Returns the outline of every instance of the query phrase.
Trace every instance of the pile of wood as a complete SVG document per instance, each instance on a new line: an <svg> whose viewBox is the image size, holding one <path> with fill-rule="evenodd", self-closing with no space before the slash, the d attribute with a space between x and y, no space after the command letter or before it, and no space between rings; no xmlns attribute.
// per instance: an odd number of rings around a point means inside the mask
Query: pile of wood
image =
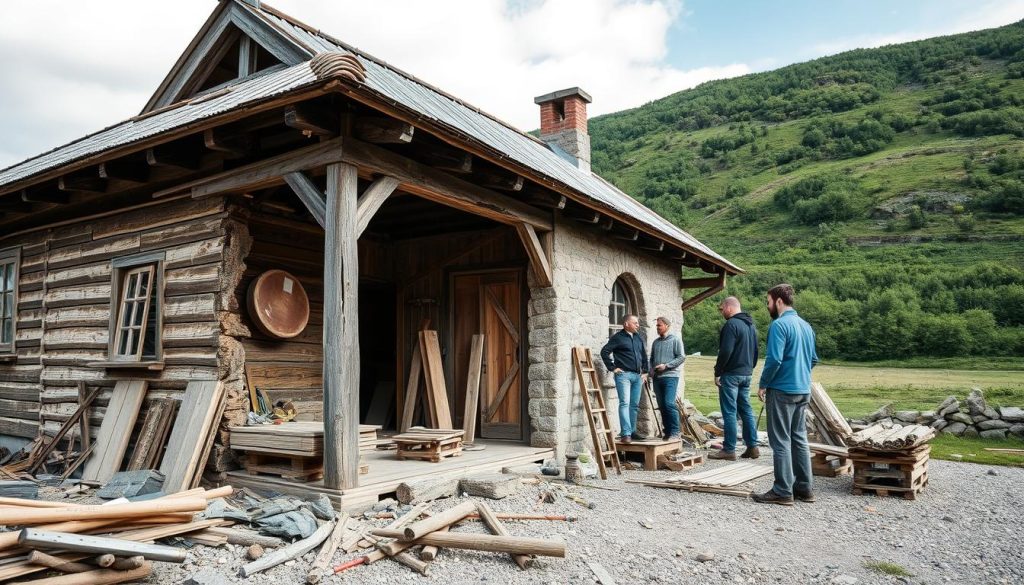
<svg viewBox="0 0 1024 585"><path fill-rule="evenodd" d="M880 424L876 424L852 434L847 439L847 444L851 447L856 447L864 450L879 451L905 451L926 443L936 436L934 427L912 424L905 426L894 425L889 428Z"/></svg>
<svg viewBox="0 0 1024 585"><path fill-rule="evenodd" d="M702 447L708 443L710 437L708 433L697 419L700 413L692 403L678 396L676 402L680 417L680 421L681 435L690 443L695 447Z"/></svg>
<svg viewBox="0 0 1024 585"><path fill-rule="evenodd" d="M191 534L231 523L221 519L195 520L193 514L206 510L208 500L232 494L231 486L214 490L194 489L155 499L137 502L117 501L102 505L77 505L68 503L6 498L0 500L0 525L22 527L18 530L0 533L0 581L51 570L69 575L30 582L64 585L129 582L141 579L152 573L152 561L184 563L187 551L177 547L153 544L156 540L184 534Z"/></svg>
<svg viewBox="0 0 1024 585"><path fill-rule="evenodd" d="M930 456L930 445L922 444L915 447L899 451L884 451L870 450L858 447L851 447L849 452L853 465L854 482L852 491L853 495L874 494L881 497L892 495L913 501L928 484L928 463Z"/></svg>
<svg viewBox="0 0 1024 585"><path fill-rule="evenodd" d="M460 456L462 453L464 430L457 430L427 429L420 427L413 427L406 432L392 437L397 447L396 455L399 460L412 459L434 462L440 462L442 458Z"/></svg>
<svg viewBox="0 0 1024 585"><path fill-rule="evenodd" d="M430 428L439 429L452 429L453 425L444 376L444 369L437 332L433 330L420 330L419 335L419 344L414 348L404 401L400 430L405 432L412 427L416 411L422 397L425 404L421 410L423 418ZM423 387L422 396L420 392L421 379Z"/></svg>
<svg viewBox="0 0 1024 585"><path fill-rule="evenodd" d="M835 477L852 473L852 463L849 458L848 448L818 443L810 443L812 471L813 475L825 477Z"/></svg>
<svg viewBox="0 0 1024 585"><path fill-rule="evenodd" d="M674 476L662 481L632 480L627 480L627 483L634 483L654 487L658 487L697 492L714 493L744 497L748 497L751 493L750 489L736 488L741 484L749 482L766 475L773 473L773 468L756 464L743 462L726 465L702 472L685 475Z"/></svg>
<svg viewBox="0 0 1024 585"><path fill-rule="evenodd" d="M271 474L293 481L306 482L318 480L323 476L323 455L324 425L323 421L290 421L285 423L229 427L231 448L245 453L243 464L249 474ZM360 453L367 453L392 443L391 441L378 439L379 425L360 425L359 430ZM366 474L369 468L364 462L360 464L360 473Z"/></svg>
<svg viewBox="0 0 1024 585"><path fill-rule="evenodd" d="M852 430L845 418L820 383L814 382L811 386L811 393L810 410L813 417L813 429L820 438L822 443L835 446L843 446L848 445L847 438L852 434Z"/></svg>

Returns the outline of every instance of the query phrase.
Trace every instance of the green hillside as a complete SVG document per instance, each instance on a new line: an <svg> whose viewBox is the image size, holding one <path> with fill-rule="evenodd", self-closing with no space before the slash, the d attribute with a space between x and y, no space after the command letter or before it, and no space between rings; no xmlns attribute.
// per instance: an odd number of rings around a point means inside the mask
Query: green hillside
<svg viewBox="0 0 1024 585"><path fill-rule="evenodd" d="M817 328L823 357L862 360L979 356L1012 359L1024 356L1024 108L1024 21L1001 28L867 50L857 50L768 72L708 83L634 109L590 120L593 169L742 266L748 274L731 280L728 292L745 300L764 330L768 321L762 291L783 280L798 287L798 308ZM687 315L687 350L714 353L719 319L712 303L704 303Z"/></svg>

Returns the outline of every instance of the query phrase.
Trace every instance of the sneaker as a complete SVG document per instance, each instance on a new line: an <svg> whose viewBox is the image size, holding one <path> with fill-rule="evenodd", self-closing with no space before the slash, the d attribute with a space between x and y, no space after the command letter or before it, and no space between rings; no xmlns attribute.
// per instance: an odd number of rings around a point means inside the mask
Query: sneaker
<svg viewBox="0 0 1024 585"><path fill-rule="evenodd" d="M639 433L634 432L630 437L634 440L641 441L645 441L649 439L648 437Z"/></svg>
<svg viewBox="0 0 1024 585"><path fill-rule="evenodd" d="M709 459L735 461L737 460L737 456L735 452L736 451L728 452L720 450L708 455Z"/></svg>
<svg viewBox="0 0 1024 585"><path fill-rule="evenodd" d="M762 503L768 503L786 506L794 506L794 501L793 497L786 497L777 495L772 489L762 494L752 493L751 497L755 502Z"/></svg>
<svg viewBox="0 0 1024 585"><path fill-rule="evenodd" d="M740 456L741 458L754 459L758 459L760 456L760 452L758 447L750 447L745 450Z"/></svg>
<svg viewBox="0 0 1024 585"><path fill-rule="evenodd" d="M665 441L670 442L679 442L683 439L682 438L680 434L676 433L668 436L665 439Z"/></svg>
<svg viewBox="0 0 1024 585"><path fill-rule="evenodd" d="M812 503L816 501L816 498L813 492L799 493L801 492L795 492L794 495L795 500L806 503Z"/></svg>

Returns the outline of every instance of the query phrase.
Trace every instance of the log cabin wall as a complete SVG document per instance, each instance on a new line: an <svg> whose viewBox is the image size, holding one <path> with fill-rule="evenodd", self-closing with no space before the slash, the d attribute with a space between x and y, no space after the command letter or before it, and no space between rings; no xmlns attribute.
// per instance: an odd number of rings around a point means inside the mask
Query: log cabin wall
<svg viewBox="0 0 1024 585"><path fill-rule="evenodd" d="M40 427L53 434L77 407L78 381L105 388L90 411L93 434L98 431L113 384L120 379L144 379L150 382L146 401L182 393L189 379L222 379L217 352L220 334L217 312L226 299L224 255L231 237L223 198L194 199L180 198L57 227L13 236L0 241L0 248L21 247L15 364L0 362L0 434L32 438ZM144 252L165 252L162 321L163 371L92 368L90 363L108 361L112 259Z"/></svg>

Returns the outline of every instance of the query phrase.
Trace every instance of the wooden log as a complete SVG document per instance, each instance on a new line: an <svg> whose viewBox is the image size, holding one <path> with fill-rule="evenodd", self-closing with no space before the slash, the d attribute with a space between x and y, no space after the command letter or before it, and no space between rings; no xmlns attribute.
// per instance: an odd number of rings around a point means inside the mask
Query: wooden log
<svg viewBox="0 0 1024 585"><path fill-rule="evenodd" d="M98 566L102 568L108 568L112 566L116 560L115 555L108 553L104 554L101 554L94 558L94 563Z"/></svg>
<svg viewBox="0 0 1024 585"><path fill-rule="evenodd" d="M493 534L500 536L509 536L508 532L488 505L483 502L477 502L477 508L479 516ZM529 556L513 554L511 559L522 569L526 569L530 561Z"/></svg>
<svg viewBox="0 0 1024 585"><path fill-rule="evenodd" d="M282 539L275 537L267 536L251 531L246 531L228 528L218 527L211 527L206 531L216 534L221 535L226 537L228 543L237 545L250 546L254 544L258 544L265 548L277 548L282 546L286 543Z"/></svg>
<svg viewBox="0 0 1024 585"><path fill-rule="evenodd" d="M408 541L416 540L422 536L458 522L466 518L467 516L476 512L476 505L472 502L463 502L461 504L425 519L411 524L407 526L402 530L402 535L401 540Z"/></svg>
<svg viewBox="0 0 1024 585"><path fill-rule="evenodd" d="M142 556L149 560L183 563L188 555L185 550L169 546L133 542L115 538L45 531L32 528L24 528L19 536L19 542L22 546L101 554L117 553L123 556Z"/></svg>
<svg viewBox="0 0 1024 585"><path fill-rule="evenodd" d="M416 502L427 502L455 495L458 489L459 483L458 479L427 479L413 482L402 482L396 489L397 497L400 503L409 504Z"/></svg>
<svg viewBox="0 0 1024 585"><path fill-rule="evenodd" d="M423 575L429 575L429 565L425 562L414 557L404 550L412 545L402 546L392 546L406 544L397 542L388 543L384 543L372 536L367 535L367 539L381 552L393 559L407 566Z"/></svg>
<svg viewBox="0 0 1024 585"><path fill-rule="evenodd" d="M421 561L429 562L434 560L439 550L439 547L432 545L426 545L422 547L419 557ZM444 527L436 532L442 533L450 531L450 527Z"/></svg>
<svg viewBox="0 0 1024 585"><path fill-rule="evenodd" d="M63 573L77 573L95 570L95 566L85 563L70 561L49 555L41 551L30 551L26 560L28 563L47 567Z"/></svg>
<svg viewBox="0 0 1024 585"><path fill-rule="evenodd" d="M534 555L556 557L561 558L565 556L565 543L561 540L475 534L447 532L442 534L435 531L414 539L413 544L433 545L441 547L525 555ZM380 529L371 531L374 536L392 538L400 538L405 535L403 531Z"/></svg>
<svg viewBox="0 0 1024 585"><path fill-rule="evenodd" d="M177 512L199 512L205 510L207 502L205 498L190 497L188 498L171 498L122 504L95 506L76 506L59 509L42 509L0 510L0 525L29 525L77 520L91 520L114 519L123 520Z"/></svg>
<svg viewBox="0 0 1024 585"><path fill-rule="evenodd" d="M334 523L329 522L322 525L310 536L268 554L243 566L238 573L243 577L248 577L256 573L276 566L294 558L300 557L314 549L326 540L333 531Z"/></svg>
<svg viewBox="0 0 1024 585"><path fill-rule="evenodd" d="M459 481L459 490L468 495L493 499L502 499L517 492L522 484L520 477L499 473L466 478Z"/></svg>
<svg viewBox="0 0 1024 585"><path fill-rule="evenodd" d="M139 580L149 576L152 572L152 563L146 563L141 567L134 569L123 571L108 569L99 569L86 572L67 574L59 576L23 582L23 585L108 585Z"/></svg>
<svg viewBox="0 0 1024 585"><path fill-rule="evenodd" d="M130 557L116 559L110 567L111 569L118 570L130 570L142 567L145 563L145 557L139 555Z"/></svg>
<svg viewBox="0 0 1024 585"><path fill-rule="evenodd" d="M307 573L306 581L311 585L315 585L319 583L330 565L331 561L341 542L348 522L348 516L344 514L336 523L330 537L327 542L321 549Z"/></svg>

